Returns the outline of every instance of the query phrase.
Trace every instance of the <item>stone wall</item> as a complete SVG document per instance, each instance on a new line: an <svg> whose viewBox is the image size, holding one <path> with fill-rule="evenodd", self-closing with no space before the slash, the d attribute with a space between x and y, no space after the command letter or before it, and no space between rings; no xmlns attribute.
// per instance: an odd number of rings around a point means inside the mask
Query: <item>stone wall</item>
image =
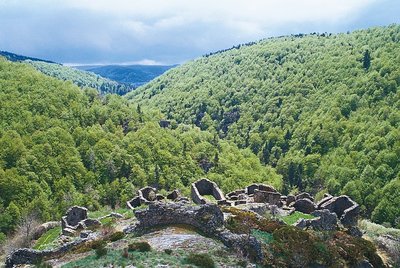
<svg viewBox="0 0 400 268"><path fill-rule="evenodd" d="M73 249L89 240L89 237L84 239L79 239L73 242L67 243L60 247L56 249L52 250L45 250L41 251L27 248L18 249L12 252L6 257L5 268L11 268L17 265L28 264L34 264L42 260L52 259L61 257Z"/></svg>
<svg viewBox="0 0 400 268"><path fill-rule="evenodd" d="M139 222L125 229L124 233L133 233L136 235L141 235L159 226L178 225L188 225L194 227L202 233L208 236L216 238L222 242L228 247L234 248L241 252L245 255L260 260L262 257L261 245L253 236L235 234L231 232L224 227L224 217L222 212L218 206L214 204L205 204L197 206L189 205L181 202L173 203L175 202L163 203L159 202L149 205L148 209L139 210L135 211L135 215Z"/></svg>
<svg viewBox="0 0 400 268"><path fill-rule="evenodd" d="M192 183L191 188L191 197L194 203L199 204L206 204L207 202L205 198L202 196L206 195L210 195L214 197L217 201L225 200L224 194L223 193L216 183L204 178Z"/></svg>

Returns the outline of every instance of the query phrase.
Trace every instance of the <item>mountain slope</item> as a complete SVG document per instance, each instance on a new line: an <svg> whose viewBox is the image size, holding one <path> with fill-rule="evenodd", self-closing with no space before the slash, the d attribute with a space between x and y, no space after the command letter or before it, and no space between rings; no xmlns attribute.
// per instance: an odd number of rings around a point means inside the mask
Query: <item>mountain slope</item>
<svg viewBox="0 0 400 268"><path fill-rule="evenodd" d="M22 219L37 218L41 221L56 220L72 205L84 205L91 209L97 209L103 206L124 206L127 200L131 199L138 187L150 185L168 190L178 188L187 194L191 183L200 177L206 176L217 182L227 191L255 182L273 183L278 189L282 187L281 178L272 168L263 166L255 155L248 150L240 150L232 143L222 140L208 132L187 126L174 124L171 128L160 128L159 123L160 116L158 112L143 113L137 105L130 104L126 99L116 95L101 96L94 88L82 90L70 82L65 82L43 75L27 64L13 63L0 58L0 238L5 236L1 233L12 234Z"/></svg>
<svg viewBox="0 0 400 268"><path fill-rule="evenodd" d="M24 56L20 55L5 51L0 51L0 56L5 57L7 60L15 62L20 62L28 60L33 61L37 61L51 63L56 63L51 61L36 58Z"/></svg>
<svg viewBox="0 0 400 268"><path fill-rule="evenodd" d="M76 68L83 70L89 71L97 74L101 76L121 83L128 84L135 86L135 87L140 86L148 82L172 68L176 66L174 65L169 66L167 65L163 66L155 65L107 65L105 66L77 66Z"/></svg>
<svg viewBox="0 0 400 268"><path fill-rule="evenodd" d="M400 45L400 25L389 26L358 31L348 34L299 35L269 39L206 56L178 67L127 96L141 105L143 109L158 107L165 114L178 122L191 123L235 142L240 148L250 148L262 161L275 167L284 177L286 192L301 190L316 192L320 195L327 191L334 194L343 193L351 196L362 205L363 213L379 222L389 222L400 227L400 111Z"/></svg>
<svg viewBox="0 0 400 268"><path fill-rule="evenodd" d="M34 67L39 71L45 74L56 78L62 80L68 80L72 82L80 87L89 87L97 89L104 94L108 93L112 93L120 95L123 95L135 89L135 87L108 79L98 75L92 72L79 70L71 67L65 66L59 64L49 63L37 61L25 61Z"/></svg>
<svg viewBox="0 0 400 268"><path fill-rule="evenodd" d="M10 61L15 62L22 62L27 63L31 65L36 69L41 72L45 74L56 78L64 81L68 80L72 82L80 87L89 87L94 88L98 90L103 94L110 93L114 93L119 95L123 95L135 89L137 87L135 86L117 82L100 76L92 72L79 70L60 64L45 60L24 56L4 51L0 51L0 57L3 57Z"/></svg>

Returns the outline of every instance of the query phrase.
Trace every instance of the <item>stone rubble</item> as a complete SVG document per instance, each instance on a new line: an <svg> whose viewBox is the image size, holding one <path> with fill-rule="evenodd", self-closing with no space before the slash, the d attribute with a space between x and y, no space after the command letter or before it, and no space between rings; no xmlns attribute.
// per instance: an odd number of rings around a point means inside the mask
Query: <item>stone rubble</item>
<svg viewBox="0 0 400 268"><path fill-rule="evenodd" d="M192 226L207 236L214 237L227 246L235 249L247 256L251 255L259 261L262 257L261 243L251 235L241 235L230 232L224 225L224 214L218 206L235 206L240 209L254 212L257 217L261 217L268 213L283 216L289 215L297 211L313 215L315 219L301 219L293 225L303 229L312 229L320 231L333 231L342 226L346 228L348 233L354 236L363 236L356 226L360 211L360 206L349 197L344 195L336 197L326 194L323 199L316 203L311 195L305 192L297 195L281 195L273 186L257 183L250 185L245 188L233 191L225 195L215 182L203 178L191 184L191 200L198 205L192 205L187 197L182 196L180 191L176 188L165 197L156 193L158 189L148 186L140 189L136 197L126 203L129 209L133 209L138 221L124 229L124 233L132 233L139 235L149 232L157 226L173 225L180 224ZM6 257L6 268L21 264L31 264L42 259L57 258L81 243L96 236L95 232L86 229L90 227L96 227L102 225L98 219L88 219L87 208L75 206L69 209L61 219L62 235L67 236L81 236L75 241L66 243L58 249L41 251L30 249L18 249ZM38 227L36 239L57 222ZM99 219L101 219L108 217L123 218L122 214L112 213ZM216 201L208 201L207 195L212 196ZM147 208L137 210L136 208L145 204Z"/></svg>

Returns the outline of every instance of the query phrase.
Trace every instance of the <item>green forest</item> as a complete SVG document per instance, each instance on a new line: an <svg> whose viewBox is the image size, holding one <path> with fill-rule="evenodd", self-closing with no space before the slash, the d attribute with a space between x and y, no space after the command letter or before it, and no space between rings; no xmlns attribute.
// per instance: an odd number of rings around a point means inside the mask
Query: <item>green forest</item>
<svg viewBox="0 0 400 268"><path fill-rule="evenodd" d="M146 110L122 97L114 94L103 95L97 90L89 88L82 89L69 81L61 81L42 74L26 63L13 63L0 58L0 240L12 233L24 218L34 216L41 221L58 220L71 205L83 205L94 211L104 206L116 207L125 206L126 201L134 197L138 188L148 185L159 187L165 191L178 188L188 195L191 182L205 176L219 183L225 191L243 187L252 182L262 182L272 184L279 189L283 188L282 176L277 174L272 167L263 165L259 159L248 148L239 149L233 142L220 139L218 135L191 125L172 123L168 129L160 127L159 120L163 118L159 112Z"/></svg>
<svg viewBox="0 0 400 268"><path fill-rule="evenodd" d="M93 72L80 70L70 67L55 63L51 63L42 61L38 61L26 60L25 62L30 64L36 69L41 72L52 77L62 80L71 81L80 87L88 87L97 89L103 94L109 93L114 94L123 95L135 89L135 87L131 85L121 83L105 78L94 73Z"/></svg>
<svg viewBox="0 0 400 268"><path fill-rule="evenodd" d="M320 197L326 192L333 194L347 194L361 204L363 215L377 222L400 227L400 66L400 25L391 25L341 34L303 34L269 39L210 54L173 69L144 86L128 94L131 102L140 104L144 112L158 107L167 118L183 124L193 125L222 139L235 143L239 148L251 150L263 164L273 167L283 178L283 193L309 191Z"/></svg>

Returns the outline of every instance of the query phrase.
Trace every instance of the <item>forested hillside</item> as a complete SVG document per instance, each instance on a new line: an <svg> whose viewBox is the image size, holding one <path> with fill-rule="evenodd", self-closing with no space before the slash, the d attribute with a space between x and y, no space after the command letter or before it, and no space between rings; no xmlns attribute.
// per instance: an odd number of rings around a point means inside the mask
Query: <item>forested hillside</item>
<svg viewBox="0 0 400 268"><path fill-rule="evenodd" d="M84 71L73 68L59 64L42 62L40 61L26 61L38 70L43 73L61 80L68 80L72 82L80 87L89 87L97 89L103 94L110 93L118 94L119 95L123 95L135 89L134 86L121 83L102 77L94 73L88 71Z"/></svg>
<svg viewBox="0 0 400 268"><path fill-rule="evenodd" d="M150 81L156 77L162 74L171 68L176 66L160 65L108 65L104 66L77 66L76 68L87 71L95 73L101 76L118 82L132 85L136 87L144 84Z"/></svg>
<svg viewBox="0 0 400 268"><path fill-rule="evenodd" d="M7 60L15 62L20 62L29 60L32 61L38 61L50 63L56 63L51 61L25 56L21 55L20 55L5 51L0 51L0 56L5 57Z"/></svg>
<svg viewBox="0 0 400 268"><path fill-rule="evenodd" d="M263 163L274 166L284 179L284 192L307 190L321 195L328 191L332 194L348 194L362 205L363 214L378 222L387 222L400 228L400 66L400 25L392 25L387 27L373 28L346 34L323 34L299 35L269 39L206 56L178 67L128 95L135 102L139 102L143 109L158 107L167 117L180 123L193 124L235 143L241 148L250 148Z"/></svg>
<svg viewBox="0 0 400 268"><path fill-rule="evenodd" d="M22 218L35 214L41 220L59 219L60 215L71 205L83 205L93 209L106 205L114 206L125 205L126 201L134 196L137 188L147 185L153 185L167 190L177 188L187 192L191 182L204 176L218 182L226 190L232 190L254 181L270 182L279 188L283 187L281 179L270 167L263 166L255 155L248 150L241 150L231 143L220 139L208 132L189 126L175 124L168 128L160 128L158 120L160 116L157 112L143 113L139 107L116 95L101 96L95 89L83 90L69 82L63 82L39 73L27 64L12 63L0 58L0 233L9 233L13 231Z"/></svg>

